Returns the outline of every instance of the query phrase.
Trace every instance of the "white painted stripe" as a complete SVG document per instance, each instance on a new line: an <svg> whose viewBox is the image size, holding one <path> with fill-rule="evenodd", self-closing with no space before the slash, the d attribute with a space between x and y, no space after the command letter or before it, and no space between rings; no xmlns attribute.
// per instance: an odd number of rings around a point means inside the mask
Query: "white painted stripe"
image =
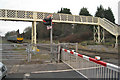
<svg viewBox="0 0 120 80"><path fill-rule="evenodd" d="M74 52L74 55L77 56L78 56L78 53Z"/></svg>
<svg viewBox="0 0 120 80"><path fill-rule="evenodd" d="M26 77L29 77L30 75L31 74L27 73L23 75Z"/></svg>
<svg viewBox="0 0 120 80"><path fill-rule="evenodd" d="M89 61L89 57L84 55L83 54L83 59L87 59L85 60Z"/></svg>
<svg viewBox="0 0 120 80"><path fill-rule="evenodd" d="M25 73L24 75L24 79L22 80L30 80L28 78L30 77L30 73Z"/></svg>
<svg viewBox="0 0 120 80"><path fill-rule="evenodd" d="M75 71L72 69L68 69L64 70L57 70L45 71L40 71L30 72L33 73L43 73L56 72L62 72L71 71ZM75 69L76 70L84 70L95 69L99 67L87 67L89 68L85 68Z"/></svg>
<svg viewBox="0 0 120 80"><path fill-rule="evenodd" d="M64 72L69 71L73 71L73 69L69 69L65 70L58 70L46 71L40 71L30 72L33 73L44 73L57 72Z"/></svg>
<svg viewBox="0 0 120 80"><path fill-rule="evenodd" d="M93 69L97 69L99 67L88 67L90 68L85 68L75 69L78 70L88 70Z"/></svg>
<svg viewBox="0 0 120 80"><path fill-rule="evenodd" d="M120 67L113 64L107 63L107 68L114 70L118 72L119 71L120 73Z"/></svg>
<svg viewBox="0 0 120 80"><path fill-rule="evenodd" d="M70 53L70 50L67 50L68 53Z"/></svg>
<svg viewBox="0 0 120 80"><path fill-rule="evenodd" d="M63 52L65 49L62 48Z"/></svg>
<svg viewBox="0 0 120 80"><path fill-rule="evenodd" d="M72 50L72 52L75 52L75 50Z"/></svg>

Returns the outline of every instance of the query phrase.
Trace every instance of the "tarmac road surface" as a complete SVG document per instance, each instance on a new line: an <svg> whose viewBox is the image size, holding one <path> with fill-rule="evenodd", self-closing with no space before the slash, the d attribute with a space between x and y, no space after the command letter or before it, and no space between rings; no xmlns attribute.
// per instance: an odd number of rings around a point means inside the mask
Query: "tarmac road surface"
<svg viewBox="0 0 120 80"><path fill-rule="evenodd" d="M77 78L75 79L88 80L81 75L74 71L64 71L62 72L53 72L39 73L24 73L26 74L22 73L19 73L9 74L6 78L5 80L17 80L15 79L20 80L41 80L42 79L47 80L45 79L51 80L56 79L54 80L58 79L62 79L60 78L64 79L62 78L67 79L68 78L72 79L75 78L73 79Z"/></svg>
<svg viewBox="0 0 120 80"><path fill-rule="evenodd" d="M47 80L45 79L51 80L56 79L54 80L62 78L67 79L67 78L74 79L72 78L80 79L85 80L83 79L88 80L85 78L80 74L75 71L65 64L63 63L57 63L55 64L34 64L24 65L14 66L14 68L10 68L10 69L7 76L5 80L36 80L36 79L40 80L42 79Z"/></svg>

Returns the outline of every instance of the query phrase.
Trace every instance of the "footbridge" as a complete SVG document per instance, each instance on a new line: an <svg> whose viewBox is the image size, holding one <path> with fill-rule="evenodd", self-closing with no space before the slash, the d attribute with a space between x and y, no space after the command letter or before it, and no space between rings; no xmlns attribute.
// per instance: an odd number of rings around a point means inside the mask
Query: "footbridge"
<svg viewBox="0 0 120 80"><path fill-rule="evenodd" d="M116 37L116 47L118 44L118 37L120 34L120 27L119 27L115 24L104 18L95 17L89 16L73 15L67 14L49 13L43 12L30 11L16 10L0 9L0 20L11 21L27 21L32 22L32 43L35 44L36 44L36 22L40 22L41 21L46 17L51 14L53 16L53 20L51 21L58 23L64 23L77 24L92 25L94 26L94 41L98 43L106 41L105 40L104 35L105 37L104 30L106 30L107 31Z"/></svg>

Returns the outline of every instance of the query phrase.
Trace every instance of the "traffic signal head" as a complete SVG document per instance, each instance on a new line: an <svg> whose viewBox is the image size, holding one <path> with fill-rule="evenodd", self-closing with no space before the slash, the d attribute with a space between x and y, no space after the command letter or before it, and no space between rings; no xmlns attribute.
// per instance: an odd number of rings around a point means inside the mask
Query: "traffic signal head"
<svg viewBox="0 0 120 80"><path fill-rule="evenodd" d="M48 18L44 18L43 20L43 24L46 25L50 25L51 27L52 23L52 18L50 17Z"/></svg>

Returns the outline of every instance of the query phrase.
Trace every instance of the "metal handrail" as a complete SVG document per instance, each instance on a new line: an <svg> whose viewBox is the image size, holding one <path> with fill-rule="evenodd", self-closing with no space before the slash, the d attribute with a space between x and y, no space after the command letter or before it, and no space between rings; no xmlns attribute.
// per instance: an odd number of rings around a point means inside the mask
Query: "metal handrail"
<svg viewBox="0 0 120 80"><path fill-rule="evenodd" d="M115 26L119 27L117 25L109 21L108 19L104 18L103 19L103 20L114 26Z"/></svg>

